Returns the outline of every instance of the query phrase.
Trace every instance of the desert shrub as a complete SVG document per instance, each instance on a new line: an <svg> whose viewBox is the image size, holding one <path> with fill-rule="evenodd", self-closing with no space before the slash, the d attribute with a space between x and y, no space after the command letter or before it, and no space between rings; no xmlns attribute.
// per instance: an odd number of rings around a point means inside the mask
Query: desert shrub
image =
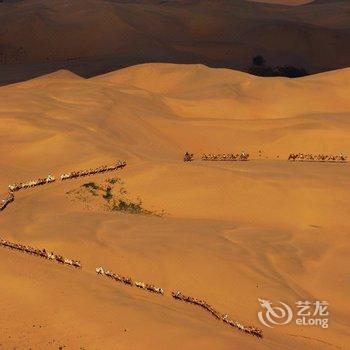
<svg viewBox="0 0 350 350"><path fill-rule="evenodd" d="M89 182L84 184L78 189L68 191L67 194L74 195L76 199L88 203L90 195L97 196L104 199L106 201L103 206L107 210L117 211L132 214L163 216L167 214L163 211L159 212L145 209L142 202L140 198L138 198L135 200L131 200L126 197L127 191L123 186L117 192L115 186L116 183L120 184L124 183L118 178L111 178L104 181L106 183L101 185L93 182ZM95 200L94 205L98 204ZM84 188L89 191L83 191Z"/></svg>
<svg viewBox="0 0 350 350"><path fill-rule="evenodd" d="M113 197L112 192L111 194L112 188L109 186L107 186L106 190L105 188L105 193L103 194L103 198L107 200L108 201L110 201Z"/></svg>
<svg viewBox="0 0 350 350"><path fill-rule="evenodd" d="M119 181L120 183L120 179L118 178L110 178L105 181L113 185L114 184L118 183Z"/></svg>
<svg viewBox="0 0 350 350"><path fill-rule="evenodd" d="M128 201L124 199L118 199L118 201L113 203L112 210L116 211L120 211L132 214L152 214L152 212L143 208L142 206L142 202L140 200L136 202Z"/></svg>
<svg viewBox="0 0 350 350"><path fill-rule="evenodd" d="M97 190L101 188L97 185L97 184L93 182L88 182L90 183L86 183L82 185L84 187L90 189Z"/></svg>

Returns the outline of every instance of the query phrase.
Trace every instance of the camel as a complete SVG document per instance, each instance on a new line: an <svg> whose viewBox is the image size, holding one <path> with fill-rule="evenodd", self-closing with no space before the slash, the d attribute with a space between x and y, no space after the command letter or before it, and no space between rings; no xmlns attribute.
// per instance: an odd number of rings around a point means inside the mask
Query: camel
<svg viewBox="0 0 350 350"><path fill-rule="evenodd" d="M227 323L228 323L229 319L229 315L228 314L224 314L223 316L222 314L222 320Z"/></svg>
<svg viewBox="0 0 350 350"><path fill-rule="evenodd" d="M56 258L55 253L54 255L51 251L51 253L48 253L48 259L53 260L57 259Z"/></svg>
<svg viewBox="0 0 350 350"><path fill-rule="evenodd" d="M142 282L135 281L136 288L137 287L142 289L146 289L146 284Z"/></svg>
<svg viewBox="0 0 350 350"><path fill-rule="evenodd" d="M149 291L156 293L161 294L163 295L164 293L163 289L150 284L146 284L146 289Z"/></svg>
<svg viewBox="0 0 350 350"><path fill-rule="evenodd" d="M193 160L194 155L189 153L190 152L186 152L184 156L184 162L190 162L194 160L194 158Z"/></svg>
<svg viewBox="0 0 350 350"><path fill-rule="evenodd" d="M82 265L80 261L74 261L73 259L73 266L77 268L82 268Z"/></svg>
<svg viewBox="0 0 350 350"><path fill-rule="evenodd" d="M73 265L73 261L71 259L65 258L64 261L64 263L69 265Z"/></svg>
<svg viewBox="0 0 350 350"><path fill-rule="evenodd" d="M133 284L133 282L131 278L129 277L122 277L122 282L124 283L132 286Z"/></svg>

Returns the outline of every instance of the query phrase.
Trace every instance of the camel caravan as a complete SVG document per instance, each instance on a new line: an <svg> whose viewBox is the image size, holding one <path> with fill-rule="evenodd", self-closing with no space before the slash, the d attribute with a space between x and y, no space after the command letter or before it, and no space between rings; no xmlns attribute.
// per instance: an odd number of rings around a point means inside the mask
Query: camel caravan
<svg viewBox="0 0 350 350"><path fill-rule="evenodd" d="M7 187L9 187L9 191L14 192L24 189L38 186L51 183L55 181L55 178L51 175L49 175L45 178L40 178L35 180L31 180L27 182L23 183L16 183Z"/></svg>
<svg viewBox="0 0 350 350"><path fill-rule="evenodd" d="M115 274L113 273L108 270L105 270L102 266L95 269L95 270L97 274L104 275L118 282L119 282L132 286L133 284L133 282L131 278L129 277L119 276L121 275Z"/></svg>
<svg viewBox="0 0 350 350"><path fill-rule="evenodd" d="M58 262L59 263L68 265L72 266L76 268L81 268L82 266L80 261L71 259L65 258L63 256L46 251L46 249L39 249L17 243L13 243L0 238L0 246L6 247L12 249L24 252L33 255L50 260L54 260Z"/></svg>
<svg viewBox="0 0 350 350"><path fill-rule="evenodd" d="M291 153L288 158L288 161L311 162L324 162L343 163L347 162L347 156L343 155L342 153L338 155L334 155L316 154ZM242 152L240 154L226 153L213 154L211 153L202 155L201 158L202 161L248 161L250 156L248 153ZM186 152L184 156L184 162L190 162L194 161L194 154ZM259 151L259 155L261 158L261 151ZM279 156L276 157L279 158Z"/></svg>
<svg viewBox="0 0 350 350"><path fill-rule="evenodd" d="M220 154L210 154L212 153L207 154L203 154L201 158L202 161L248 161L249 159L249 154L244 152L239 153L241 154L226 153Z"/></svg>
<svg viewBox="0 0 350 350"><path fill-rule="evenodd" d="M234 321L230 319L228 314L223 314L223 315L213 308L213 307L203 300L201 300L188 296L183 295L180 291L172 292L172 296L177 300L179 300L199 306L210 312L216 319L221 320L226 323L233 327L237 328L239 330L257 337L262 338L263 337L262 330L251 326L247 327L237 321Z"/></svg>
<svg viewBox="0 0 350 350"><path fill-rule="evenodd" d="M236 321L232 321L227 314L222 315L205 301L183 295L180 291L172 292L173 298L197 305L210 312L215 318L224 322L246 333L262 338L262 331L254 327L247 327ZM45 249L39 249L17 243L10 242L0 237L0 246L30 254L49 260L81 269L82 265L80 261L66 258L53 252L49 252ZM139 281L134 281L129 277L120 276L107 270L100 266L95 269L96 273L107 277L130 286L135 286L146 291L162 295L164 295L164 290L157 286ZM0 211L4 210L8 204L14 201L14 192L27 188L51 183L56 180L51 174L47 177L29 181L24 183L17 183L10 185L8 195L1 202L0 207ZM124 168L126 165L126 161L120 161L114 166L102 166L95 169L91 169L83 171L78 171L62 174L60 178L63 181L69 179L91 175ZM239 155L224 155L203 155L202 160L248 160L249 156L243 152ZM186 153L183 161L192 161L194 158L193 154Z"/></svg>
<svg viewBox="0 0 350 350"><path fill-rule="evenodd" d="M1 200L0 207L0 211L3 211L10 203L14 201L15 197L14 198L14 193L22 189L30 188L51 183L56 181L55 177L49 174L46 178L40 178L35 180L31 180L26 182L15 183L8 186L8 194L5 199ZM109 171L117 170L123 168L127 165L125 161L118 161L116 165L110 166L104 165L94 169L85 170L81 171L75 171L68 173L62 174L60 177L61 181L69 179L102 173Z"/></svg>
<svg viewBox="0 0 350 350"><path fill-rule="evenodd" d="M171 293L176 300L181 300L201 307L210 312L216 319L220 320L241 331L259 338L263 337L262 331L260 329L250 326L249 327L245 326L239 322L231 320L227 314L221 314L205 301L188 296L183 295L179 290ZM60 255L49 252L44 249L39 249L17 243L13 243L0 238L0 246L20 251L43 258L50 260L54 260L61 264L69 265L81 269L82 265L80 261L66 258ZM95 269L97 274L107 276L107 277L130 286L134 285L139 288L154 293L164 295L164 290L161 288L153 285L138 281L133 282L132 278L118 275L107 270L100 266Z"/></svg>
<svg viewBox="0 0 350 350"><path fill-rule="evenodd" d="M61 175L61 181L65 181L64 180L93 175L110 171L112 171L124 168L126 166L126 162L124 161L117 161L119 162L115 165L111 166L104 165L94 169L90 169L86 170L69 172L70 173L65 173Z"/></svg>
<svg viewBox="0 0 350 350"><path fill-rule="evenodd" d="M241 154L225 153L213 154L211 153L202 155L201 158L202 161L248 161L249 159L249 154L244 152L239 153ZM186 152L184 156L184 162L190 162L194 160L194 154L187 152Z"/></svg>
<svg viewBox="0 0 350 350"><path fill-rule="evenodd" d="M293 154L293 153L289 155L288 160L288 161L309 162L338 162L342 163L347 162L347 156L346 156L342 154L338 155L334 155L314 154L305 154L301 153Z"/></svg>
<svg viewBox="0 0 350 350"><path fill-rule="evenodd" d="M173 298L197 305L203 308L211 313L216 319L221 320L229 325L238 329L244 332L255 336L259 338L263 337L262 331L260 329L250 326L249 327L245 326L239 322L231 320L227 314L223 315L206 302L192 297L183 295L180 291L176 291L171 293ZM134 285L139 288L147 291L159 294L164 295L164 290L161 288L153 285L138 281L133 282L130 277L124 277L113 273L107 270L100 266L95 269L96 273L100 275L104 275L116 281L132 286Z"/></svg>
<svg viewBox="0 0 350 350"><path fill-rule="evenodd" d="M0 211L4 210L8 205L9 204L14 201L14 194L10 191L9 191L6 197L4 198L6 199L1 200L0 209Z"/></svg>
<svg viewBox="0 0 350 350"><path fill-rule="evenodd" d="M95 270L97 274L104 275L118 282L119 282L132 286L135 284L136 287L143 289L147 291L163 295L164 293L163 289L159 287L157 287L151 284L148 284L143 282L135 281L134 283L130 277L124 277L106 270L101 266L101 267L96 268Z"/></svg>

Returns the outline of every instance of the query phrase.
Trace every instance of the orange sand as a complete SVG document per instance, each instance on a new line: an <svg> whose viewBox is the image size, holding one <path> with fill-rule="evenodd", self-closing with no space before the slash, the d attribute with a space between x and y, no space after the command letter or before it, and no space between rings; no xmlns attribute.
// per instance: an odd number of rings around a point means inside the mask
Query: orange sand
<svg viewBox="0 0 350 350"><path fill-rule="evenodd" d="M166 217L131 215L104 211L98 206L87 211L83 206L71 200L65 193L89 181L101 182L111 174L53 184L18 192L14 203L0 214L1 236L6 239L49 249L82 261L84 268L78 271L6 249L0 249L0 328L0 349L59 349L126 349L345 349L349 342L349 226L348 213L350 168L348 164L290 163L284 161L289 152L340 153L349 154L350 70L346 69L294 80L279 78L259 78L226 69L212 69L198 65L145 64L86 80L67 71L63 71L22 83L0 88L0 170L0 191L4 197L8 183L107 164L119 159L126 159L129 166L114 175L123 178L125 188L133 195L141 198L146 208L167 211ZM303 299L330 301L330 329L289 325L266 329L257 320L258 298L282 300L290 304ZM233 318L263 328L265 337L262 341L231 329L198 308L175 301L168 294L175 289L205 300ZM187 150L194 152L249 152L255 161L240 163L182 163L182 154ZM95 274L94 267L103 265L118 273L160 286L167 294L163 297L114 283Z"/></svg>

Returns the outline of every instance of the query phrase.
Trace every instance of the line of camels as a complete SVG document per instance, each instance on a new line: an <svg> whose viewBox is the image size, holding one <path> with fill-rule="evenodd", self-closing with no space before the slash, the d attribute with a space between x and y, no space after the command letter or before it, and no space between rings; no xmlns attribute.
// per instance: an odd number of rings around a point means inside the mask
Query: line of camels
<svg viewBox="0 0 350 350"><path fill-rule="evenodd" d="M217 319L222 321L239 330L257 337L262 339L263 335L262 330L255 327L250 326L246 326L239 322L231 319L228 314L222 314L209 304L206 301L182 294L180 291L172 291L171 293L172 297L176 300L182 301L193 304L199 306L209 312ZM164 295L164 291L162 288L154 286L155 285L138 281L134 281L129 277L125 277L111 272L107 270L101 266L95 269L96 273L100 275L103 275L114 280L131 286L135 285L137 287L157 294Z"/></svg>
<svg viewBox="0 0 350 350"><path fill-rule="evenodd" d="M14 192L24 189L40 186L52 183L56 181L56 178L50 174L45 178L41 178L25 182L15 183L8 186L8 192L5 198L1 200L0 207L0 211L2 211L15 199ZM92 169L76 171L65 173L60 176L60 180L63 181L80 177L83 177L120 169L124 168L126 165L126 161L118 161L115 165L109 166L105 165Z"/></svg>
<svg viewBox="0 0 350 350"><path fill-rule="evenodd" d="M211 153L202 155L201 158L202 161L248 161L249 159L249 154L244 152L239 153L241 154L225 153L221 154L213 154ZM184 162L190 162L194 161L194 154L192 153L186 152L184 155L184 159L183 157Z"/></svg>
<svg viewBox="0 0 350 350"><path fill-rule="evenodd" d="M34 248L30 246L27 246L22 244L10 242L4 239L0 238L0 246L20 251L46 259L55 261L61 264L64 264L72 266L76 268L82 268L81 262L79 260L75 260L63 257L64 256L51 252L47 251L46 249L42 249Z"/></svg>
<svg viewBox="0 0 350 350"><path fill-rule="evenodd" d="M164 291L162 288L154 286L153 284L150 284L139 281L134 281L129 277L120 276L120 275L113 273L106 269L105 269L101 266L95 269L95 270L97 274L106 276L118 282L119 282L132 286L134 285L139 288L148 291L159 294L164 295Z"/></svg>
<svg viewBox="0 0 350 350"><path fill-rule="evenodd" d="M240 322L230 319L229 314L222 314L209 304L206 301L182 294L180 291L172 291L171 296L176 300L183 301L200 307L212 314L216 319L225 323L245 333L255 336L259 338L263 338L263 334L261 329L251 326L246 326ZM11 242L4 239L0 238L0 246L14 250L20 251L28 254L74 267L78 269L82 269L82 263L78 260L65 258L61 255L56 253L50 252L45 249L40 249L18 243ZM95 272L99 275L105 276L115 281L131 286L135 286L146 291L164 296L164 289L154 285L140 281L134 281L131 277L127 277L116 274L100 266L95 269Z"/></svg>
<svg viewBox="0 0 350 350"><path fill-rule="evenodd" d="M342 154L342 153L338 155L316 154L309 154L299 153L295 154L291 153L288 158L288 161L298 161L305 162L303 161L310 162L346 162L347 160L347 156Z"/></svg>
<svg viewBox="0 0 350 350"><path fill-rule="evenodd" d="M199 306L209 312L217 319L245 333L255 336L259 338L263 338L262 330L252 326L246 326L239 322L230 319L228 314L222 314L206 302L202 300L189 296L185 296L179 291L174 291L170 293L175 300L183 301ZM0 238L0 247L8 248L12 250L16 250L62 264L68 265L78 269L82 269L82 263L78 260L66 258L59 254L47 251L46 249L40 249L18 243L14 243ZM96 274L105 276L115 281L131 286L135 285L138 288L160 295L164 296L164 290L154 285L140 281L134 281L129 277L125 277L111 272L100 266L95 269ZM46 178L41 178L36 180L32 180L24 183L16 183L13 185L9 185L9 191L7 197L1 203L0 210L5 209L8 204L14 201L14 192L23 189L51 183L55 181L55 177L50 175ZM62 174L60 178L62 181L75 178L125 168L126 162L119 161L115 166L101 166L97 168L83 171L75 171L68 173Z"/></svg>
<svg viewBox="0 0 350 350"><path fill-rule="evenodd" d="M288 161L311 162L322 162L343 163L347 162L347 156L341 153L338 155L316 154L300 153L291 153L288 158ZM237 154L231 153L222 153L214 154L216 153L203 154L200 159L203 161L248 161L250 156L249 153L242 152ZM186 152L183 158L184 162L191 162L195 160L194 154L192 153ZM261 156L261 152L259 152L259 156Z"/></svg>
<svg viewBox="0 0 350 350"><path fill-rule="evenodd" d="M249 154L244 152L239 153L241 154L226 153L220 154L214 154L208 153L210 154L204 154L201 156L201 160L204 161L248 161L249 159Z"/></svg>

